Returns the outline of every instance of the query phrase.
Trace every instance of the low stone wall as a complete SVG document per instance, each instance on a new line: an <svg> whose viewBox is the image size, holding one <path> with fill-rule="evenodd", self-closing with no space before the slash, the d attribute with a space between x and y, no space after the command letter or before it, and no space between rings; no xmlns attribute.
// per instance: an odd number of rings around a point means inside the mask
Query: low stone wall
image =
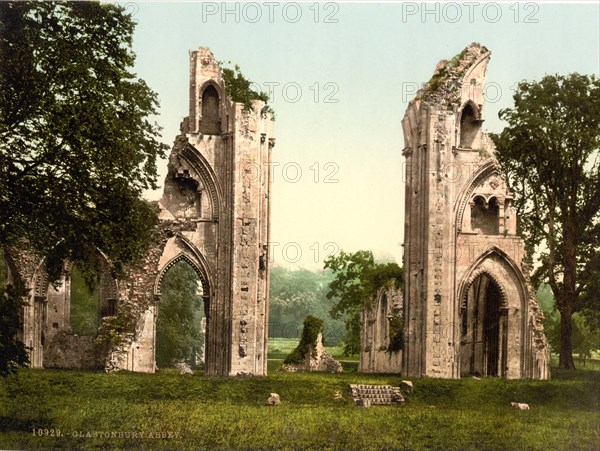
<svg viewBox="0 0 600 451"><path fill-rule="evenodd" d="M45 347L44 354L44 368L51 368L91 370L104 368L105 360L105 351L101 346L97 345L95 336L87 336L64 333L57 333Z"/></svg>

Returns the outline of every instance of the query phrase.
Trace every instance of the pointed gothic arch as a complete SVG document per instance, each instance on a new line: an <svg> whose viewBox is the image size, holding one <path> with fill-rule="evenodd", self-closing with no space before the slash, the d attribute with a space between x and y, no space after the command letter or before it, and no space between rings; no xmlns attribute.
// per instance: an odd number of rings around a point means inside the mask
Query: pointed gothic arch
<svg viewBox="0 0 600 451"><path fill-rule="evenodd" d="M200 104L199 132L205 135L220 135L222 131L221 115L223 110L221 89L213 80L209 80L200 87L200 96L199 100Z"/></svg>
<svg viewBox="0 0 600 451"><path fill-rule="evenodd" d="M475 260L465 272L465 275L457 287L458 299L462 299L469 288L477 277L484 274L490 277L498 286L502 295L502 299L506 306L522 309L526 308L526 301L529 295L527 282L517 264L502 250L495 246L490 246L487 250L480 255ZM510 290L509 285L513 285L513 290L516 286L520 300L520 304L514 303L514 297L510 298Z"/></svg>
<svg viewBox="0 0 600 451"><path fill-rule="evenodd" d="M482 123L480 107L471 100L464 103L459 112L459 125L460 123L458 142L460 148L472 148L479 132L480 132Z"/></svg>
<svg viewBox="0 0 600 451"><path fill-rule="evenodd" d="M494 159L490 159L478 168L478 169L469 179L465 184L459 193L454 207L456 216L455 217L455 226L458 234L462 231L464 215L467 207L473 199L476 189L482 185L486 180L497 179L504 183L505 183L505 179L502 174L500 166Z"/></svg>
<svg viewBox="0 0 600 451"><path fill-rule="evenodd" d="M176 264L183 261L190 265L194 270L198 276L199 279L202 286L203 294L205 298L210 296L210 287L211 287L209 275L206 266L197 257L186 252L180 252L179 254L167 262L160 270L155 282L154 291L154 295L158 298L161 294L161 284L166 273Z"/></svg>
<svg viewBox="0 0 600 451"><path fill-rule="evenodd" d="M513 260L504 252L496 246L491 246L480 255L467 270L458 287L456 302L457 316L460 320L459 343L458 347L459 351L460 374L464 376L468 374L487 376L513 377L522 373L523 357L522 343L525 336L526 319L528 315L529 292L527 282Z"/></svg>
<svg viewBox="0 0 600 451"><path fill-rule="evenodd" d="M29 298L23 312L23 340L30 349L30 365L37 368L94 369L102 367L104 361L95 340L102 318L116 315L118 308L118 283L111 273L111 262L103 251L96 248L94 256L98 270L98 283L93 294L94 301L86 306L79 304L79 311L84 315L79 317L79 321L92 321L89 325L82 329L75 319L73 307L77 295L72 279L75 266L71 261L64 262L64 273L58 285L50 284L46 268L46 258L38 258L25 280L26 286L30 289ZM79 288L85 287L82 280Z"/></svg>
<svg viewBox="0 0 600 451"><path fill-rule="evenodd" d="M216 222L221 215L222 201L222 191L213 168L201 152L188 142L180 151L180 157L197 173L210 197L211 202L211 219Z"/></svg>

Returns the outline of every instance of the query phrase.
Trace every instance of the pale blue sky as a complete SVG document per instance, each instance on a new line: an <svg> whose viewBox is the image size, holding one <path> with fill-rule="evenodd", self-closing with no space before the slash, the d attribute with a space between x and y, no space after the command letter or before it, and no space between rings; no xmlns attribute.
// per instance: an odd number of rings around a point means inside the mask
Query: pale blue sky
<svg viewBox="0 0 600 451"><path fill-rule="evenodd" d="M325 247L327 242L348 251L370 249L379 254L392 254L400 262L403 233L403 142L400 120L416 86L430 78L438 60L452 57L475 40L493 51L488 70L488 99L484 129L500 132L499 109L512 106L511 86L521 79L538 80L546 74L578 72L600 74L600 10L598 2L561 4L509 3L431 3L426 6L429 13L423 16L423 3L358 4L354 3L298 3L287 6L282 2L238 4L179 2L118 2L131 11L138 24L134 38L137 72L158 94L162 106L157 120L164 128L164 141L171 144L179 129L180 120L187 115L189 63L188 51L203 46L210 47L217 59L239 63L245 75L263 89L273 86L277 146L273 152L274 166L272 229L274 263L317 268L333 246ZM166 171L166 162L161 163L161 183ZM161 193L148 193L149 198L157 199ZM224 6L231 12L222 17ZM326 176L337 183L325 183ZM303 255L296 261L298 249ZM324 23L327 18L338 23Z"/></svg>

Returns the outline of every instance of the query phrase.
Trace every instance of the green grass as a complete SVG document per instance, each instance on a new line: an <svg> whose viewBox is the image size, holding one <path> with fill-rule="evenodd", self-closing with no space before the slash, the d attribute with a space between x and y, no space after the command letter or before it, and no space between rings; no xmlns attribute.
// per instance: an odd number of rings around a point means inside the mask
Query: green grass
<svg viewBox="0 0 600 451"><path fill-rule="evenodd" d="M434 449L545 450L598 449L600 442L600 372L585 370L574 372L554 370L552 381L510 381L494 378L451 380L413 379L415 390L404 407L377 406L365 410L354 406L347 392L349 383L399 384L399 376L352 373L334 374L296 374L273 372L267 377L241 378L209 378L201 375L183 376L169 372L153 374L122 373L118 374L49 370L20 370L18 376L0 382L0 448L34 449L151 448L186 449ZM280 393L282 403L279 407L264 406L270 392ZM34 428L59 430L62 436L34 436ZM510 401L528 402L532 410L521 411L510 408ZM119 432L137 432L138 438L119 437ZM100 432L108 436L84 437L87 433ZM345 394L342 399L335 399L336 390ZM160 438L147 438L158 433Z"/></svg>

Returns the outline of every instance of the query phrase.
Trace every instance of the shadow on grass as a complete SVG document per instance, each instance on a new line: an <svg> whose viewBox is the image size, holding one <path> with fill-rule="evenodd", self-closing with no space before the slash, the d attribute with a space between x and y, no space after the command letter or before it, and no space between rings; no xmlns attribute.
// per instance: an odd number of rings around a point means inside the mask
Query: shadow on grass
<svg viewBox="0 0 600 451"><path fill-rule="evenodd" d="M11 416L0 416L0 433L15 432L26 432L31 433L34 429L39 429L50 428L52 423L48 418L32 418L24 419Z"/></svg>

